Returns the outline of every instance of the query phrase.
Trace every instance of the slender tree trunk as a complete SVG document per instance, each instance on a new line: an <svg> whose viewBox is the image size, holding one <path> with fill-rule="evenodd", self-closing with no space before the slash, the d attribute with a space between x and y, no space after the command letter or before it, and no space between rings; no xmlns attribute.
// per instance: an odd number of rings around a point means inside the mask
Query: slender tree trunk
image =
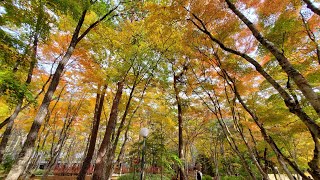
<svg viewBox="0 0 320 180"><path fill-rule="evenodd" d="M7 126L5 131L1 140L0 147L0 163L2 163L3 157L4 156L6 147L12 130L14 124L14 120L18 115L21 109L22 103L22 101L20 101L16 107L14 112L9 118Z"/></svg>
<svg viewBox="0 0 320 180"><path fill-rule="evenodd" d="M98 86L95 108L95 111L93 121L93 125L92 127L90 140L89 147L87 153L87 154L84 160L80 171L77 177L77 180L84 180L87 172L91 164L92 157L93 157L96 144L97 136L100 122L103 106L105 96L106 88L107 90L107 85L104 85L101 93L100 86Z"/></svg>
<svg viewBox="0 0 320 180"><path fill-rule="evenodd" d="M264 170L260 165L252 149L248 143L243 133L243 131L240 126L239 122L234 122L237 130L239 133L248 150L249 155L251 158L255 166L256 166L260 173L263 177L264 180L269 180L269 178L266 171L264 171Z"/></svg>
<svg viewBox="0 0 320 180"><path fill-rule="evenodd" d="M135 75L135 80L131 89L129 97L127 102L126 105L124 113L121 119L121 121L115 136L115 139L112 146L109 150L108 153L109 153L106 160L106 171L105 169L106 174L107 175L105 175L107 179L111 176L114 168L113 159L114 161L115 152L118 142L126 120L127 114L128 114L131 103L131 101L133 97L134 91L136 87L137 83L137 80L139 73L136 77Z"/></svg>
<svg viewBox="0 0 320 180"><path fill-rule="evenodd" d="M68 136L72 123L77 116L79 111L82 106L82 100L80 100L80 102L77 106L74 112L72 112L72 98L70 98L70 102L63 126L61 130L59 135L57 144L55 146L53 143L52 148L51 156L47 167L47 168L42 177L42 180L46 179L54 165L55 165L60 155L60 154ZM72 113L73 113L71 116L69 115ZM54 144L54 139L53 142Z"/></svg>
<svg viewBox="0 0 320 180"><path fill-rule="evenodd" d="M229 176L233 175L233 172L231 168L229 167L231 167L228 162L226 157L224 145L224 141L223 137L221 137L220 144L220 152L223 158L223 160L227 163L222 164L224 165L226 170L227 170L227 175Z"/></svg>
<svg viewBox="0 0 320 180"><path fill-rule="evenodd" d="M230 100L226 84L227 82L228 84L227 79L223 79L225 80L224 87L225 96L228 103L230 107L233 120L233 122L237 131L245 144L248 150L249 155L257 168L262 176L263 176L263 179L268 180L269 180L269 178L267 174L262 168L259 163L256 157L246 139L243 133L243 130L241 125L240 124L240 117L236 115L237 113L235 108L236 104L236 98L232 98L234 99L231 101Z"/></svg>
<svg viewBox="0 0 320 180"><path fill-rule="evenodd" d="M255 123L259 128L263 136L265 141L269 144L274 151L277 157L278 161L288 176L290 180L294 180L294 179L291 173L287 167L285 163L286 162L297 172L304 178L307 179L309 179L298 167L295 163L292 162L282 154L281 150L279 149L273 140L267 133L265 129L262 124L259 120L257 116L251 111L243 101L240 95L237 90L237 88L232 79L227 73L225 70L220 67L222 70L224 74L225 78L229 79L228 80L228 82L232 82L233 84L234 85L229 84L234 92L236 97L244 109L250 114L253 119Z"/></svg>
<svg viewBox="0 0 320 180"><path fill-rule="evenodd" d="M44 172L41 178L43 180L47 179L48 176L52 169L56 163L58 159L58 158L60 155L62 148L63 145L61 144L62 145L57 145L54 152L53 151L53 155L50 159L45 171Z"/></svg>
<svg viewBox="0 0 320 180"><path fill-rule="evenodd" d="M124 141L120 149L120 151L117 158L116 164L119 165L120 169L120 175L121 173L121 167L123 156L124 158L126 144L128 139L128 135L129 129L131 123L129 122L126 129L124 137Z"/></svg>
<svg viewBox="0 0 320 180"><path fill-rule="evenodd" d="M238 156L239 157L244 168L247 172L249 175L251 179L256 180L256 178L251 169L248 163L243 155L240 151L233 136L230 131L226 123L225 123L221 109L220 103L217 97L216 93L214 89L212 90L213 94L212 96L208 91L207 92L203 86L202 89L204 89L210 100L213 105L213 108L207 103L203 100L204 103L208 108L215 116L218 122L222 129L222 131L225 136L227 140L227 141L232 149Z"/></svg>
<svg viewBox="0 0 320 180"><path fill-rule="evenodd" d="M214 157L215 173L216 180L220 180L219 170L219 166L218 151L218 136L215 140L217 141L213 142L214 144L214 155L213 153Z"/></svg>
<svg viewBox="0 0 320 180"><path fill-rule="evenodd" d="M215 114L217 118L219 123L223 130L223 132L230 146L236 154L237 154L241 161L243 166L248 173L251 179L255 180L257 179L253 173L250 167L245 158L238 148L238 147L235 142L234 138L232 137L231 133L228 128L223 119L221 118L222 116L221 112L219 113L213 113ZM220 118L219 116L220 113ZM218 111L220 111L219 109Z"/></svg>
<svg viewBox="0 0 320 180"><path fill-rule="evenodd" d="M3 121L0 123L0 129L2 129L7 123L8 125L9 120L11 116L9 117L8 117Z"/></svg>
<svg viewBox="0 0 320 180"><path fill-rule="evenodd" d="M105 168L105 179L109 179L112 175L114 168L114 166L118 161L114 164L113 161L114 161L115 153L120 136L121 132L122 132L129 112L132 99L136 88L141 79L139 81L139 77L141 72L137 72L137 74L135 74L135 78L132 86L130 92L128 100L126 104L125 110L123 114L121 119L120 124L116 133L112 133L116 136L113 136L112 139L113 143L109 150L105 160L106 161ZM131 122L133 116L136 112L137 111L144 96L144 94L146 90L151 79L151 77L149 77L146 83L145 83L139 103L132 113L131 118L130 118L126 129L125 136L125 140L121 148L120 153L117 160L119 160L122 153L123 153L125 144L127 140L128 132Z"/></svg>
<svg viewBox="0 0 320 180"><path fill-rule="evenodd" d="M132 119L139 108L143 99L144 95L149 83L150 83L151 79L151 76L147 81L142 92L139 103L133 111L127 125L124 137L124 141L120 149L119 155L118 155L117 159L116 164L119 164L120 170L121 172L121 164L123 156L125 152L125 149L126 143L128 139L128 133L131 125ZM132 91L132 95L131 95L133 98L133 90L130 91ZM115 144L118 142L116 141L113 143ZM120 135L119 133L118 137L119 139L119 135ZM111 167L114 168L114 166Z"/></svg>
<svg viewBox="0 0 320 180"><path fill-rule="evenodd" d="M105 160L105 156L110 148L111 148L112 143L111 142L111 136L115 129L115 127L118 115L118 108L122 94L123 90L124 82L122 81L118 82L116 95L115 95L112 106L110 114L109 119L105 133L105 134L98 152L93 175L93 180L103 180L104 174L103 169L104 171Z"/></svg>
<svg viewBox="0 0 320 180"><path fill-rule="evenodd" d="M182 108L181 101L179 95L179 91L177 85L178 87L178 80L182 75L182 73L178 75L174 75L174 84L175 96L178 109L178 156L182 161L184 160L183 149L183 131ZM186 179L184 169L184 165L180 166L182 167L179 167L180 180L182 180ZM185 163L183 162L182 162L183 164Z"/></svg>
<svg viewBox="0 0 320 180"><path fill-rule="evenodd" d="M259 154L257 147L257 143L254 137L250 128L248 128L250 135L251 138L254 145L253 146L253 151L255 155L257 158L258 162L261 167L263 167L263 171L266 172L267 172L267 170L266 166L264 166L261 162L261 156ZM265 152L266 154L266 151Z"/></svg>

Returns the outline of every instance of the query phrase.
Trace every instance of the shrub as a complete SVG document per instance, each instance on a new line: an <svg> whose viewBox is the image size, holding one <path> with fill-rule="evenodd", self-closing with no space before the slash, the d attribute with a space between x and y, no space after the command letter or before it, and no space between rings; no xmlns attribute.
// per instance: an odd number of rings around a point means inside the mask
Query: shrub
<svg viewBox="0 0 320 180"><path fill-rule="evenodd" d="M10 155L6 155L8 156L5 156L3 161L1 169L2 169L6 172L8 172L11 168L14 162L14 160L12 156Z"/></svg>
<svg viewBox="0 0 320 180"><path fill-rule="evenodd" d="M220 179L225 180L245 180L247 179L241 176L224 176Z"/></svg>
<svg viewBox="0 0 320 180"><path fill-rule="evenodd" d="M43 175L45 170L41 169L38 169L34 171L33 174L36 175Z"/></svg>
<svg viewBox="0 0 320 180"><path fill-rule="evenodd" d="M134 174L133 173L127 174L125 174L119 177L118 180L139 180L140 178L140 173L137 172L137 174L136 172L134 178L133 176ZM149 180L161 180L161 175L159 174L146 174L146 178L144 179ZM167 177L165 176L164 175L162 179L165 180L171 180Z"/></svg>
<svg viewBox="0 0 320 180"><path fill-rule="evenodd" d="M209 175L203 175L202 180L212 180L212 177Z"/></svg>

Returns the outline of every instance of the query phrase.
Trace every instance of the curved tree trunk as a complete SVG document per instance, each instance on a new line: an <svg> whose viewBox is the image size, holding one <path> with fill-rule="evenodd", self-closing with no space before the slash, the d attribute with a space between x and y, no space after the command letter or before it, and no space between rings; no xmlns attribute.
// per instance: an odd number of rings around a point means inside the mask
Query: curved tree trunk
<svg viewBox="0 0 320 180"><path fill-rule="evenodd" d="M319 117L320 115L320 96L315 92L314 91L311 86L308 82L303 76L303 75L298 72L280 50L276 48L273 44L263 37L262 35L256 28L251 21L244 16L230 1L231 0L225 0L229 7L247 26L251 31L254 37L266 48L274 55L279 63L283 70L287 73L288 77L292 78L295 83L297 86L301 91L305 97L310 103L317 113Z"/></svg>
<svg viewBox="0 0 320 180"><path fill-rule="evenodd" d="M224 79L225 79L230 87L233 91L236 97L242 106L250 115L253 119L255 123L259 128L261 133L263 136L264 140L268 143L275 153L277 157L279 163L288 176L290 180L295 180L285 163L286 162L302 177L305 179L309 179L299 168L295 163L291 161L286 157L283 154L271 137L267 134L266 130L261 123L258 118L248 107L244 102L241 97L233 80L232 79L224 69L219 65L219 67L222 71L223 75L222 75Z"/></svg>
<svg viewBox="0 0 320 180"><path fill-rule="evenodd" d="M77 43L77 38L84 20L87 10L83 11L83 12L76 29L73 35L73 37L66 53L63 58L60 62L55 72L51 82L37 113L30 130L27 136L27 138L24 144L17 160L10 171L5 180L17 180L24 170L26 166L28 159L31 157L33 149L37 136L42 124L45 117L48 111L48 108L53 95L58 85L63 71L66 64L69 60L74 50Z"/></svg>
<svg viewBox="0 0 320 180"><path fill-rule="evenodd" d="M232 49L227 47L220 41L212 36L212 34L207 30L206 26L202 20L194 14L191 15L202 25L199 25L192 20L191 20L194 25L200 30L204 33L208 35L211 40L219 45L221 49L241 57L253 65L260 74L276 89L284 101L290 112L298 116L301 121L306 125L311 135L312 135L315 146L313 159L308 163L311 169L311 173L314 178L320 178L320 171L319 164L320 158L319 154L320 150L320 144L319 140L320 134L320 129L319 125L305 113L299 104L283 89L263 68L259 63L252 58L246 54Z"/></svg>

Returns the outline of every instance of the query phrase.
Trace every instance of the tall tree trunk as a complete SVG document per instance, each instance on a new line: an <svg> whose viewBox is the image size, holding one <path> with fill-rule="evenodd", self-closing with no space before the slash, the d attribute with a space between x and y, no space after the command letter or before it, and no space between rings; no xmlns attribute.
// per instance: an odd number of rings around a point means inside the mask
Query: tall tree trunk
<svg viewBox="0 0 320 180"><path fill-rule="evenodd" d="M89 169L94 152L96 144L97 136L100 122L103 106L105 96L106 88L107 90L107 85L104 85L102 91L100 90L100 86L98 86L97 95L96 99L94 116L93 121L93 125L92 127L90 140L89 147L87 153L87 154L84 160L80 171L77 177L77 180L84 180L88 169Z"/></svg>
<svg viewBox="0 0 320 180"><path fill-rule="evenodd" d="M180 92L177 86L178 86L178 80L182 75L183 71L181 74L177 75L174 74L174 80L173 84L175 93L175 97L178 109L178 156L182 162L182 164L184 160L183 149L183 123L182 116L183 118L182 112L182 108L181 101L179 95ZM180 180L182 180L186 179L184 169L184 165L180 166L182 167L179 167Z"/></svg>
<svg viewBox="0 0 320 180"><path fill-rule="evenodd" d="M135 73L134 81L130 91L129 97L125 107L125 110L123 114L121 119L120 124L117 130L113 135L111 139L111 142L113 142L112 147L111 145L108 151L108 154L105 159L104 159L106 163L105 166L105 179L109 179L112 175L114 169L114 165L118 163L113 163L115 155L115 152L117 147L121 132L122 132L129 112L132 99L134 95L135 90L137 86L141 81L143 79L139 79L139 77L141 73L141 71L139 71ZM123 149L126 142L127 136L128 131L130 126L133 115L135 114L139 107L141 103L144 96L146 90L151 80L151 76L150 76L145 84L140 98L139 103L132 113L127 126L125 134L126 138L121 148L120 154L119 153L118 159L119 161L120 155L121 154L124 150ZM153 66L152 71L156 68L154 67ZM144 75L140 76L143 77L143 76Z"/></svg>
<svg viewBox="0 0 320 180"><path fill-rule="evenodd" d="M111 136L113 133L115 129L117 119L118 115L118 109L123 90L124 82L125 81L122 81L117 83L117 91L114 98L110 114L108 123L106 129L105 134L98 152L93 175L93 180L103 180L104 174L103 169L104 171L105 160L105 156L110 148L112 144L111 140Z"/></svg>
<svg viewBox="0 0 320 180"><path fill-rule="evenodd" d="M39 151L43 149L45 145L50 132L48 129L44 136L44 137L40 147L40 144L42 135L44 132L51 117L51 112L55 109L57 105L60 100L64 87L63 87L59 94L57 99L51 110L50 109L47 115L46 114L44 125L38 137L37 143L37 147L36 149L33 157L37 157L36 158L32 158L31 162L28 164L23 174L22 179L28 179L31 174L31 172L32 170L37 168L38 167L37 164L40 157L41 155L42 157L42 152L39 156ZM52 123L55 123L57 113L56 115L55 113L54 122ZM52 146L51 150L53 148Z"/></svg>
<svg viewBox="0 0 320 180"><path fill-rule="evenodd" d="M120 136L121 133L123 129L130 106L133 96L135 88L136 88L138 75L135 78L135 80L130 92L130 94L127 102L126 105L124 113L121 119L121 121L115 136L115 138L113 142L113 144L110 149L109 149L107 158L105 159L106 163L105 175L106 179L110 179L109 178L112 174L114 167L113 160L114 162L115 152Z"/></svg>
<svg viewBox="0 0 320 180"><path fill-rule="evenodd" d="M59 83L62 73L74 50L78 42L82 40L89 32L119 7L119 5L117 5L92 24L79 36L81 27L82 27L87 12L87 8L83 11L72 36L72 38L67 50L64 56L58 65L50 83L48 89L45 94L42 102L39 108L28 135L17 160L14 164L12 168L6 178L8 180L14 180L18 179L21 174L24 170L26 166L28 160L31 155L39 130L47 113L49 104L56 89ZM91 5L96 2L97 1L91 1Z"/></svg>
<svg viewBox="0 0 320 180"><path fill-rule="evenodd" d="M26 166L28 160L31 155L39 130L48 111L48 108L53 95L59 83L62 73L74 50L79 41L81 40L95 27L119 7L119 5L109 10L104 16L99 19L93 23L79 36L81 27L82 27L87 12L87 8L83 11L79 20L76 28L73 33L71 41L67 50L63 58L59 63L53 76L48 89L45 94L41 104L32 125L25 142L19 155L19 157L13 166L6 178L8 180L14 180L18 179L21 174L24 170ZM95 0L90 3L96 2Z"/></svg>
<svg viewBox="0 0 320 180"><path fill-rule="evenodd" d="M66 64L69 60L74 50L77 43L77 38L79 34L81 26L82 26L87 10L84 10L75 30L71 41L66 53L56 69L51 82L37 113L30 130L27 136L27 138L24 144L17 160L14 164L12 168L6 178L6 180L14 180L18 179L21 174L24 170L26 166L28 160L32 154L32 152L37 136L42 124L45 117L48 111L48 107L52 99L52 97L59 83L61 76Z"/></svg>
<svg viewBox="0 0 320 180"><path fill-rule="evenodd" d="M124 137L124 141L121 147L115 164L118 164L120 168L120 173L121 171L121 163L123 156L125 152L125 149L126 143L128 139L128 134L131 124L133 118L135 114L139 108L141 104L147 88L149 83L150 83L151 79L151 77L150 76L146 83L140 97L139 103L136 107L131 114L131 116L127 124L127 125ZM114 168L114 165L111 167L112 169L111 173L112 172ZM116 145L118 140L114 142L114 145ZM117 135L118 139L120 134ZM132 92L134 91L132 90L131 90ZM133 95L134 94L130 95L133 96Z"/></svg>

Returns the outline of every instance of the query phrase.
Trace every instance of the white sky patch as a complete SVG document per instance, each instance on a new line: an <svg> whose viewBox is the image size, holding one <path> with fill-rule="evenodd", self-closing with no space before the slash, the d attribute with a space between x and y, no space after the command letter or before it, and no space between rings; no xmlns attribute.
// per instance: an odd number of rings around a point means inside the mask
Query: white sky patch
<svg viewBox="0 0 320 180"><path fill-rule="evenodd" d="M253 23L257 23L258 21L258 17L254 8L249 8L245 10L244 9L243 14Z"/></svg>
<svg viewBox="0 0 320 180"><path fill-rule="evenodd" d="M6 11L4 7L0 7L0 16L6 13Z"/></svg>
<svg viewBox="0 0 320 180"><path fill-rule="evenodd" d="M248 9L245 4L240 4L239 10L253 23L257 23L258 21L258 14L257 16L256 11L255 9L250 7Z"/></svg>
<svg viewBox="0 0 320 180"><path fill-rule="evenodd" d="M6 27L2 26L0 26L1 29L12 36L16 37L16 39L19 35L20 34Z"/></svg>

